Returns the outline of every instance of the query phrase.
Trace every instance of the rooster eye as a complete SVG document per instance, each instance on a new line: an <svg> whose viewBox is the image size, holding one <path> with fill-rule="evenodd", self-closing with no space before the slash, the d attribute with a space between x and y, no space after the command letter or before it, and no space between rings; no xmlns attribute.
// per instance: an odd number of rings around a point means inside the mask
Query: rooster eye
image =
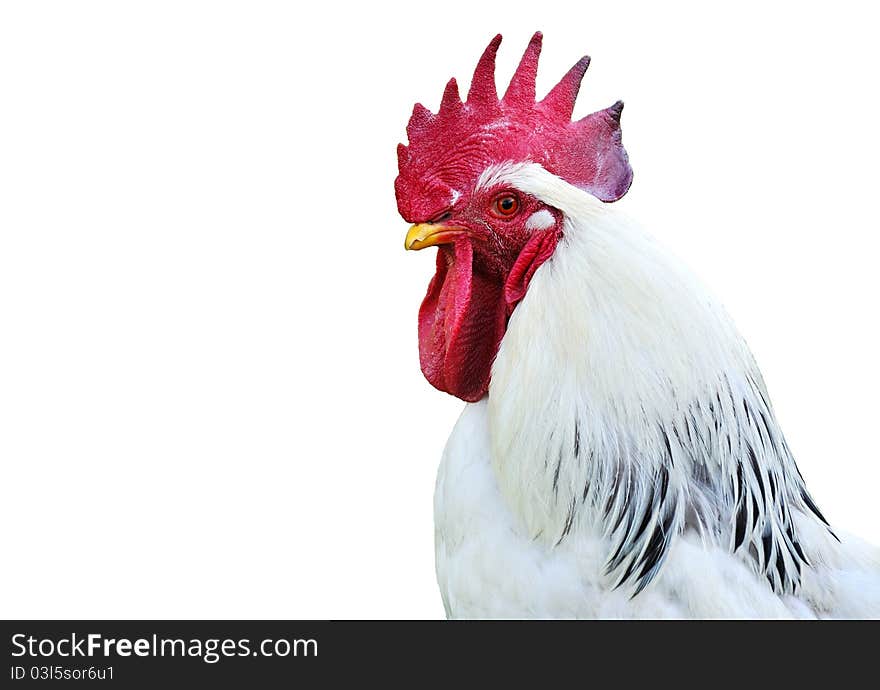
<svg viewBox="0 0 880 690"><path fill-rule="evenodd" d="M519 206L519 202L516 196L511 194L504 194L497 197L493 203L492 207L492 211L496 216L503 217L512 217L518 210Z"/></svg>

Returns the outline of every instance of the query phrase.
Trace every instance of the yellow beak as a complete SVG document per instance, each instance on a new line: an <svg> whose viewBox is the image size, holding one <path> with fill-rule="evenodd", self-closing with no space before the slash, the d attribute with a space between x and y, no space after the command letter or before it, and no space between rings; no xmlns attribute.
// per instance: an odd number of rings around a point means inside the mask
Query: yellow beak
<svg viewBox="0 0 880 690"><path fill-rule="evenodd" d="M465 228L449 226L431 223L422 223L411 226L406 236L404 245L406 250L419 250L427 247L450 243L458 236L466 232Z"/></svg>

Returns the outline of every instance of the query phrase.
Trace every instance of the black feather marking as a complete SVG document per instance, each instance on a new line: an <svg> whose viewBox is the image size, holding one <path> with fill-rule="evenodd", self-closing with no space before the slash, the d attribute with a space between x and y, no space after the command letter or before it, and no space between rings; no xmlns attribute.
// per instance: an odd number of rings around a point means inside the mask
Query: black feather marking
<svg viewBox="0 0 880 690"><path fill-rule="evenodd" d="M808 565L810 565L809 561L806 557L798 540L792 539L792 543L793 547L799 558L799 559Z"/></svg>
<svg viewBox="0 0 880 690"><path fill-rule="evenodd" d="M591 484L591 480L588 478L585 482L582 497L582 502L585 502L588 496L590 489ZM591 449L589 453L589 464L592 468L594 461L594 451Z"/></svg>
<svg viewBox="0 0 880 690"><path fill-rule="evenodd" d="M768 530L762 535L763 557L763 561L760 567L765 568L768 563L770 558L771 548L773 544L773 540L772 535Z"/></svg>
<svg viewBox="0 0 880 690"><path fill-rule="evenodd" d="M743 543L745 538L748 516L747 505L746 488L743 475L742 464L737 464L737 507L735 533L734 547L734 551L738 550Z"/></svg>
<svg viewBox="0 0 880 690"><path fill-rule="evenodd" d="M606 519L610 516L614 503L620 482L620 472L619 469L614 478L614 482L605 503L603 512Z"/></svg>
<svg viewBox="0 0 880 690"><path fill-rule="evenodd" d="M636 560L634 557L631 561L626 570L624 575L618 584L614 587L615 591L617 589L629 580L636 566Z"/></svg>
<svg viewBox="0 0 880 690"><path fill-rule="evenodd" d="M784 560L781 548L777 549L775 568L779 574L780 580L784 581L786 577L786 569Z"/></svg>
<svg viewBox="0 0 880 690"><path fill-rule="evenodd" d="M639 577L643 577L655 566L659 563L666 553L666 549L672 536L672 528L675 517L675 511L668 511L661 525L654 532L645 553L644 559L645 565ZM656 539L659 534L660 540Z"/></svg>
<svg viewBox="0 0 880 690"><path fill-rule="evenodd" d="M662 529L664 534L668 536L672 536L672 528L675 518L675 513L674 509L668 511L666 515L662 524Z"/></svg>
<svg viewBox="0 0 880 690"><path fill-rule="evenodd" d="M609 518L615 502L618 496L619 492L623 491L623 503L611 532L616 531L620 525L623 518L628 512L630 503L629 481L629 473L624 479L619 468L615 476L614 483L606 501L604 512L605 518ZM622 486L624 482L625 478L626 486Z"/></svg>
<svg viewBox="0 0 880 690"><path fill-rule="evenodd" d="M674 461L668 436L665 430L661 428L661 432L664 440L666 451L667 456L670 462L670 466L674 467Z"/></svg>
<svg viewBox="0 0 880 690"><path fill-rule="evenodd" d="M758 424L756 418L753 414L750 406L745 398L742 400L742 406L746 415L747 420L751 426L752 424L758 432L757 436L761 443L762 447L766 447L765 438L761 428Z"/></svg>
<svg viewBox="0 0 880 690"><path fill-rule="evenodd" d="M702 434L698 434L698 439L700 440L703 450L704 455L708 456L711 454L707 445L707 442L704 438ZM690 414L692 420L695 433L699 427L696 418L692 412Z"/></svg>
<svg viewBox="0 0 880 690"><path fill-rule="evenodd" d="M747 521L747 512L745 509L745 505L742 501L739 505L736 516L735 538L734 545L734 551L738 550L744 541Z"/></svg>
<svg viewBox="0 0 880 690"><path fill-rule="evenodd" d="M635 597L652 581L667 553L672 536L672 527L675 517L674 511L669 511L665 517L662 525L656 528L652 534L642 559L642 568L637 578L638 583L631 598Z"/></svg>
<svg viewBox="0 0 880 690"><path fill-rule="evenodd" d="M579 423L577 419L575 422L574 445L574 452L575 458L578 458L580 454L580 434Z"/></svg>
<svg viewBox="0 0 880 690"><path fill-rule="evenodd" d="M572 527L575 513L575 502L572 500L569 507L565 524L561 535L555 546L559 546L565 538L570 532Z"/></svg>
<svg viewBox="0 0 880 690"><path fill-rule="evenodd" d="M623 535L617 548L609 560L606 566L606 573L610 573L618 567L628 553L623 551L625 546L632 547L637 541L646 528L651 515L651 511L654 501L654 490L652 489L651 497L647 504L640 524L634 536L631 537L627 534ZM623 516L628 511L622 510L616 522L612 532L616 532L622 521ZM628 496L625 503L628 507ZM632 524L630 524L630 532L632 528Z"/></svg>
<svg viewBox="0 0 880 690"><path fill-rule="evenodd" d="M810 566L811 564L805 555L799 542L796 538L791 525L788 525L785 530L788 542L791 546L790 551L791 552L798 571L798 577L801 573L801 563Z"/></svg>
<svg viewBox="0 0 880 690"><path fill-rule="evenodd" d="M727 393L731 404L731 408L735 416L736 403L734 398L733 391L728 378L725 374L724 376L726 387Z"/></svg>
<svg viewBox="0 0 880 690"><path fill-rule="evenodd" d="M684 426L686 437L687 435L688 446L693 446L693 442L690 429L690 425L686 418L684 421ZM692 417L692 412L691 415Z"/></svg>
<svg viewBox="0 0 880 690"><path fill-rule="evenodd" d="M630 547L637 544L649 525L656 506L662 509L668 492L669 478L668 470L661 468L659 475L659 487L655 485L652 490L640 523L634 534L625 536L620 543L606 565L606 574L609 574L619 567L628 554L624 550L624 546ZM654 544L656 535L659 529L662 537L669 530L674 512L666 518L662 527L655 526L648 540L648 545L639 563L644 563L652 549L657 550L657 554L651 556L653 562L651 567L659 561L665 552L668 540L662 540L660 544ZM627 573L621 581L621 584L628 579L638 564L631 563ZM642 572L637 578L641 579L651 568L642 568ZM641 591L643 585L638 588L636 592Z"/></svg>
<svg viewBox="0 0 880 690"><path fill-rule="evenodd" d="M669 475L668 471L664 466L660 470L660 489L659 504L663 505L667 494L669 481Z"/></svg>
<svg viewBox="0 0 880 690"><path fill-rule="evenodd" d="M810 496L806 491L802 491L801 496L808 508L827 526L829 526L829 524L822 513L816 505Z"/></svg>
<svg viewBox="0 0 880 690"><path fill-rule="evenodd" d="M747 401L744 397L742 400L742 406L746 416L747 420L750 424L753 423L753 418Z"/></svg>
<svg viewBox="0 0 880 690"><path fill-rule="evenodd" d="M684 443L680 433L678 430L677 426L674 422L672 425L672 430L678 444L682 448L687 448L689 445Z"/></svg>
<svg viewBox="0 0 880 690"><path fill-rule="evenodd" d="M766 503L766 495L763 480L755 453L751 444L747 443L748 454L752 469L760 490L762 503Z"/></svg>
<svg viewBox="0 0 880 690"><path fill-rule="evenodd" d="M759 410L759 413L773 451L777 455L779 455L779 450L777 447L774 437L774 435L770 433L770 425L766 415L763 410Z"/></svg>
<svg viewBox="0 0 880 690"><path fill-rule="evenodd" d="M643 565L637 579L643 579L650 570L657 565L665 550L665 544L667 537L662 528L658 527L654 529L642 560Z"/></svg>
<svg viewBox="0 0 880 690"><path fill-rule="evenodd" d="M624 517L630 512L630 497L628 493L624 497L623 503L621 507L620 511L615 521L614 525L612 529L612 533L616 532L620 526L622 522Z"/></svg>
<svg viewBox="0 0 880 690"><path fill-rule="evenodd" d="M627 555L623 550L625 546L632 546L633 540L627 539L625 534L621 539L619 544L606 565L606 574L610 573L617 568ZM616 532L622 520L623 510L619 517L613 531Z"/></svg>
<svg viewBox="0 0 880 690"><path fill-rule="evenodd" d="M645 531L652 515L652 509L655 494L652 488L651 499L646 506L642 519L634 535L630 541L633 544L637 543L640 538Z"/></svg>
<svg viewBox="0 0 880 690"><path fill-rule="evenodd" d="M558 483L561 467L562 459L562 455L560 451L560 456L557 463L554 474L553 483L553 487L554 495L558 494Z"/></svg>

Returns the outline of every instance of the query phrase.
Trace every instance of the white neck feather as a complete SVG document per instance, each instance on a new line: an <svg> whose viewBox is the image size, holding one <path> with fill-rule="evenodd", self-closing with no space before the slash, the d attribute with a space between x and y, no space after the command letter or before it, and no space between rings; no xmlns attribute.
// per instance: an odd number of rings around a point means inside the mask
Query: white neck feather
<svg viewBox="0 0 880 690"><path fill-rule="evenodd" d="M599 532L609 538L609 574L640 589L654 578L673 538L683 529L698 529L705 538L739 552L780 591L796 590L804 557L791 518L792 509L817 515L775 420L761 376L748 349L725 312L687 270L617 210L552 175L536 164L505 164L483 175L494 183L504 181L562 211L565 217L564 235L553 257L538 269L510 322L493 366L488 405L494 466L502 493L531 536L554 545L581 529Z"/></svg>

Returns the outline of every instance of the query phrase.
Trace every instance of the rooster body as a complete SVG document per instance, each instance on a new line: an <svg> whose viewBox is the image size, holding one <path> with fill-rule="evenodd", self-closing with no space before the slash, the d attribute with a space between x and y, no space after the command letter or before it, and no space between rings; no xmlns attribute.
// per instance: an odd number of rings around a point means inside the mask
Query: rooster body
<svg viewBox="0 0 880 690"><path fill-rule="evenodd" d="M405 242L408 250L438 246L437 270L419 314L420 361L426 378L436 387L469 402L449 440L440 467L435 496L437 575L449 617L880 617L880 551L833 530L812 499L778 425L757 364L726 313L688 271L611 204L628 190L633 175L620 136L621 103L572 123L569 118L588 59L584 57L540 103L534 100L534 81L542 36L535 34L502 100L494 94L494 59L501 37L492 41L478 64L466 103L451 80L437 116L417 105L408 128L411 145L399 147L398 207L413 224Z"/></svg>
<svg viewBox="0 0 880 690"><path fill-rule="evenodd" d="M435 495L436 571L447 613L450 617L855 617L880 615L880 554L870 546L831 531L809 497L776 422L757 367L727 316L690 273L618 211L532 165L513 165L499 171L509 184L562 210L567 224L553 257L537 270L524 300L514 311L494 363L488 398L466 407L448 442L439 471ZM737 535L738 506L745 504L744 524ZM608 566L619 548L617 568Z"/></svg>

